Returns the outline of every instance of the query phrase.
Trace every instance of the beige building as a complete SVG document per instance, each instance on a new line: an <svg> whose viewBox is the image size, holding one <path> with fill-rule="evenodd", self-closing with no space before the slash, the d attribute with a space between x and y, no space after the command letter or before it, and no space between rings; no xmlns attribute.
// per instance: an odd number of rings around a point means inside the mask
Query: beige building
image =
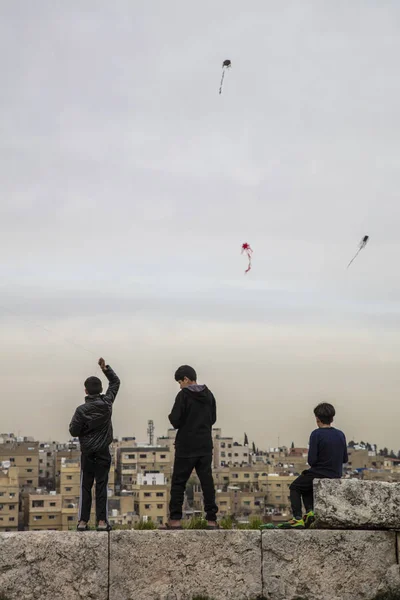
<svg viewBox="0 0 400 600"><path fill-rule="evenodd" d="M132 486L134 502L134 512L143 520L150 520L159 525L165 523L168 517L169 489L164 476L162 473L150 473L146 475L139 474Z"/></svg>
<svg viewBox="0 0 400 600"><path fill-rule="evenodd" d="M120 448L118 452L118 462L117 466L120 483L121 491L132 491L135 483L139 474L156 473L162 473L165 477L167 484L170 480L172 468L170 448L167 446L141 446L126 448Z"/></svg>
<svg viewBox="0 0 400 600"><path fill-rule="evenodd" d="M261 491L244 491L236 486L228 486L227 491L217 491L216 496L216 502L218 506L218 519L227 516L243 517L256 516L263 516L265 511L265 493ZM204 513L203 494L198 486L194 493L194 506L195 512L199 512Z"/></svg>
<svg viewBox="0 0 400 600"><path fill-rule="evenodd" d="M287 511L290 507L290 492L289 487L292 482L296 479L296 475L285 475L269 474L266 486L266 504L268 508L274 511L283 512Z"/></svg>
<svg viewBox="0 0 400 600"><path fill-rule="evenodd" d="M10 466L9 462L4 463L0 463L0 531L18 531L19 489L18 468Z"/></svg>
<svg viewBox="0 0 400 600"><path fill-rule="evenodd" d="M54 492L42 493L30 494L25 497L24 507L25 521L30 531L51 530L62 530L62 499L61 495Z"/></svg>
<svg viewBox="0 0 400 600"><path fill-rule="evenodd" d="M385 461L385 457L379 456L372 452L365 449L358 449L348 448L348 467L354 470L359 469L370 469L368 468L381 469L386 467L384 465Z"/></svg>
<svg viewBox="0 0 400 600"><path fill-rule="evenodd" d="M135 511L135 499L132 491L131 493L125 494L121 496L114 496L109 498L108 507L109 513L108 520L111 525L116 528L121 527L133 528L134 524L138 522L140 519L139 515Z"/></svg>
<svg viewBox="0 0 400 600"><path fill-rule="evenodd" d="M11 466L18 468L19 488L32 488L36 489L39 485L39 442L14 442L12 443L0 444L0 463L4 461L10 461Z"/></svg>

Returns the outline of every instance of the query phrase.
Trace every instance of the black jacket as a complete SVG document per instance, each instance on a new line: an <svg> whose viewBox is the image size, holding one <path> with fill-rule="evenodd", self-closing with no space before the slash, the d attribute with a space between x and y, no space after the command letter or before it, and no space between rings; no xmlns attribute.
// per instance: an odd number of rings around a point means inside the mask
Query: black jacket
<svg viewBox="0 0 400 600"><path fill-rule="evenodd" d="M102 371L109 381L109 385L106 394L94 395L88 395L85 399L85 404L80 405L76 410L69 427L70 434L74 437L79 437L81 451L84 453L90 453L100 451L109 446L113 439L113 431L111 419L113 403L120 387L120 380L113 370L107 365L106 370Z"/></svg>
<svg viewBox="0 0 400 600"><path fill-rule="evenodd" d="M212 438L212 427L216 421L216 402L214 397L210 390L205 386L196 384L183 389L178 393L172 410L169 419L174 428L178 430L175 442L176 456L183 457L197 457L212 454L213 447Z"/></svg>

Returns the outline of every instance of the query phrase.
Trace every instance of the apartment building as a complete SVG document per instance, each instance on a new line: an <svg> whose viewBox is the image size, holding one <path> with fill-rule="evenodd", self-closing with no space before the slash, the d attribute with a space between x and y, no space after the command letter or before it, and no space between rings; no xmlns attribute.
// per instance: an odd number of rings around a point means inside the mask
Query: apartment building
<svg viewBox="0 0 400 600"><path fill-rule="evenodd" d="M18 468L11 466L10 461L0 462L0 531L17 531L18 529L19 492L19 487Z"/></svg>
<svg viewBox="0 0 400 600"><path fill-rule="evenodd" d="M143 520L151 520L155 523L160 525L166 522L168 515L169 490L164 473L149 473L145 475L139 473L132 485L132 489L134 501L134 509L136 514Z"/></svg>
<svg viewBox="0 0 400 600"><path fill-rule="evenodd" d="M26 525L30 531L53 530L62 530L62 495L55 492L46 492L38 490L33 494L28 494L24 499L24 520Z"/></svg>
<svg viewBox="0 0 400 600"><path fill-rule="evenodd" d="M118 527L123 526L123 527L132 528L134 524L138 522L140 519L139 515L135 511L135 499L132 491L131 493L126 493L121 496L114 496L109 498L108 505L109 514L108 519L110 524L114 527Z"/></svg>
<svg viewBox="0 0 400 600"><path fill-rule="evenodd" d="M232 437L222 437L218 435L213 439L214 451L214 460L213 458L214 468L219 468L229 466L244 466L250 464L250 451L248 446L243 446L234 441Z"/></svg>
<svg viewBox="0 0 400 600"><path fill-rule="evenodd" d="M58 443L56 442L39 442L39 483L41 486L48 485L55 487L56 466L56 455Z"/></svg>
<svg viewBox="0 0 400 600"><path fill-rule="evenodd" d="M35 489L39 487L39 443L27 441L12 441L9 443L0 444L0 462L9 461L12 466L18 468L18 479L20 488L33 488Z"/></svg>
<svg viewBox="0 0 400 600"><path fill-rule="evenodd" d="M170 480L172 468L171 458L172 460L171 452L168 446L156 446L142 445L128 448L120 448L118 452L118 461L117 465L118 477L121 491L132 491L135 483L139 474L156 473L162 473L165 477L167 484Z"/></svg>
<svg viewBox="0 0 400 600"><path fill-rule="evenodd" d="M219 509L218 516L220 518L227 516L243 517L256 516L263 516L265 511L266 501L265 493L261 491L244 491L238 486L230 485L225 491L217 490L216 497L216 501ZM193 505L195 512L199 512L204 513L204 508L203 495L199 487L196 486Z"/></svg>
<svg viewBox="0 0 400 600"><path fill-rule="evenodd" d="M277 511L285 511L289 509L290 505L290 492L289 487L292 482L296 479L296 475L282 475L270 473L266 485L266 506L271 509Z"/></svg>

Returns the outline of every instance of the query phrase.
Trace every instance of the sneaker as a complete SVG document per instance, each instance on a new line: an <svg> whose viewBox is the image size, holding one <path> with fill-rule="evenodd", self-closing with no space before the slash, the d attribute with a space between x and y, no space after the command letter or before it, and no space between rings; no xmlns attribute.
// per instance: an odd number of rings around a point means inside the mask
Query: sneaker
<svg viewBox="0 0 400 600"><path fill-rule="evenodd" d="M275 529L277 529L277 525L276 525L272 523L266 523L268 524L263 524L260 526L260 530Z"/></svg>
<svg viewBox="0 0 400 600"><path fill-rule="evenodd" d="M282 523L278 525L279 530L280 529L303 529L305 528L305 524L303 518L299 519L292 518L292 519L287 522Z"/></svg>
<svg viewBox="0 0 400 600"><path fill-rule="evenodd" d="M81 532L88 531L89 529L89 527L87 523L83 522L79 522L77 526L77 531Z"/></svg>
<svg viewBox="0 0 400 600"><path fill-rule="evenodd" d="M303 518L304 524L306 529L312 527L313 523L315 522L315 515L313 511L311 509Z"/></svg>
<svg viewBox="0 0 400 600"><path fill-rule="evenodd" d="M112 529L111 525L107 522L100 524L102 525L97 525L97 531L102 532L108 532L112 530Z"/></svg>

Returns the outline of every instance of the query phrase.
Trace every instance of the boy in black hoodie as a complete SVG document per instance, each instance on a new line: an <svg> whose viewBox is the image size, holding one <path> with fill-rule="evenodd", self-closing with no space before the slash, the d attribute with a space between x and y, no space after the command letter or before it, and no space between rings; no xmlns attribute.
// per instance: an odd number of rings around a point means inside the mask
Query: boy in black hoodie
<svg viewBox="0 0 400 600"><path fill-rule="evenodd" d="M178 430L175 443L175 458L171 485L170 516L169 527L173 529L181 529L182 509L186 484L194 468L200 480L203 493L208 528L213 529L217 528L216 517L218 510L215 500L215 490L212 472L212 455L213 451L212 434L212 427L216 421L216 401L210 390L204 385L198 385L196 371L191 367L186 365L179 367L175 374L175 380L179 383L181 390L177 396L172 410L169 419L173 427Z"/></svg>

